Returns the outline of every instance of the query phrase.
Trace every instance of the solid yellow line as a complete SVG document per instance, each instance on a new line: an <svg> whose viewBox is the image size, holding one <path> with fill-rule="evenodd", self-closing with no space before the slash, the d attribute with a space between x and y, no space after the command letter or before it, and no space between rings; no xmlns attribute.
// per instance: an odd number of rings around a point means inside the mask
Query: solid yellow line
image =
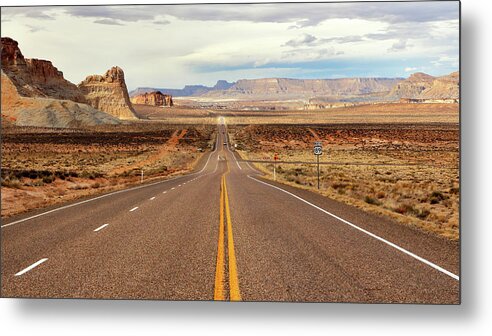
<svg viewBox="0 0 492 336"><path fill-rule="evenodd" d="M218 246L216 267L215 280L214 296L214 300L225 300L224 291L224 186L222 181L221 185L220 198L220 222L219 231Z"/></svg>
<svg viewBox="0 0 492 336"><path fill-rule="evenodd" d="M239 288L239 283L237 270L237 266L235 254L231 220L227 187L225 176L223 174L224 195L225 199L225 207L227 223L228 239L228 253L229 277L230 297L230 301L241 301L241 296Z"/></svg>

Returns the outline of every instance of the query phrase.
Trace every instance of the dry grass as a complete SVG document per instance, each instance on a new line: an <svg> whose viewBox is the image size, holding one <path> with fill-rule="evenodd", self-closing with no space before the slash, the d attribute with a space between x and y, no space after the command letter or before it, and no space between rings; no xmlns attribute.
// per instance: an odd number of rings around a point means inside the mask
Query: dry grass
<svg viewBox="0 0 492 336"><path fill-rule="evenodd" d="M270 159L275 152L279 153L281 161L295 161L316 162L311 147L314 140L322 140L325 150L321 162L328 161L334 164L321 165L320 174L321 189L317 190L316 164L277 164L277 179L284 183L318 192L329 197L358 207L367 211L391 217L401 223L414 226L454 240L459 239L459 176L458 129L446 127L442 129L431 126L422 126L418 129L413 128L383 127L358 128L351 126L335 129L328 127L309 128L284 126L250 126L246 127L232 127L233 141L239 144L241 156L251 159ZM273 165L269 163L255 165L263 170L268 178L273 178ZM357 163L369 165L337 164L333 163Z"/></svg>
<svg viewBox="0 0 492 336"><path fill-rule="evenodd" d="M217 110L192 107L179 107L167 108L139 105L135 105L136 112L140 117L155 121L159 121L174 124L216 124L219 116L224 116L227 124L236 125L259 124L289 124L293 125L316 124L374 123L402 123L406 124L425 123L459 123L459 104L414 104L386 103L324 109L320 110L308 110L297 109L274 111L269 110L253 111L247 111L241 110L241 103L248 107L252 102L243 102L237 101L235 109L225 109Z"/></svg>
<svg viewBox="0 0 492 336"><path fill-rule="evenodd" d="M2 180L1 209L2 218L32 209L71 200L80 197L123 188L140 182L140 173L143 168L145 180L181 174L191 170L213 141L214 127L202 126L172 126L154 123L150 128L145 125L137 124L103 128L96 130L57 130L25 128L19 127L3 130L2 139Z"/></svg>

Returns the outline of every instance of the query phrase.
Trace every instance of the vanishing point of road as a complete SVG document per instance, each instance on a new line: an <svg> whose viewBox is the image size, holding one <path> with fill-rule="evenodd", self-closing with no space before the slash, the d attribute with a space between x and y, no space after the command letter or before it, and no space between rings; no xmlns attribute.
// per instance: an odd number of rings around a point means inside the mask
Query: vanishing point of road
<svg viewBox="0 0 492 336"><path fill-rule="evenodd" d="M227 128L222 121L218 126L215 148L201 159L196 170L189 174L143 185L56 207L32 212L4 220L1 229L1 297L81 298L248 301L372 302L426 303L456 304L460 302L459 287L459 244L443 239L313 193L266 180L247 162L243 161L228 145Z"/></svg>

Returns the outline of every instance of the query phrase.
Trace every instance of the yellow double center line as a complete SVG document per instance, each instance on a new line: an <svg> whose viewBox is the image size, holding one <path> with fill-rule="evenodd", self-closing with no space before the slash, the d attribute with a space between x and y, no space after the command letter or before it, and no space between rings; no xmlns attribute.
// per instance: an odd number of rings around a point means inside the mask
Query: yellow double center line
<svg viewBox="0 0 492 336"><path fill-rule="evenodd" d="M229 280L229 297L230 301L241 301L241 296L239 288L239 284L236 259L234 247L234 243L232 230L232 226L227 188L226 175L229 171L229 166L226 172L221 179L220 206L220 221L217 258L215 279L214 300L218 300L222 301L226 300L226 294L224 289L225 275L225 228L224 217L227 224L227 244Z"/></svg>

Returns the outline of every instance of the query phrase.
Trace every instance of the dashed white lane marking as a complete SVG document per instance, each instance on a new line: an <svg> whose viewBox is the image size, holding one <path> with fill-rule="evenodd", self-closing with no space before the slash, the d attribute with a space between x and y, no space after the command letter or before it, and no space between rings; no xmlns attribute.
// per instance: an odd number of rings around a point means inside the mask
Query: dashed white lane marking
<svg viewBox="0 0 492 336"><path fill-rule="evenodd" d="M163 191L163 194L166 194L167 192L168 191Z"/></svg>
<svg viewBox="0 0 492 336"><path fill-rule="evenodd" d="M148 200L153 200L157 197L152 197Z"/></svg>
<svg viewBox="0 0 492 336"><path fill-rule="evenodd" d="M15 276L19 276L24 274L48 260L48 258L43 258L31 265L15 274Z"/></svg>
<svg viewBox="0 0 492 336"><path fill-rule="evenodd" d="M130 210L128 211L132 212L138 209L138 207L135 207Z"/></svg>
<svg viewBox="0 0 492 336"><path fill-rule="evenodd" d="M102 230L104 228L110 224L104 224L99 227L93 230L95 232Z"/></svg>
<svg viewBox="0 0 492 336"><path fill-rule="evenodd" d="M172 187L171 190L175 190L175 187Z"/></svg>
<svg viewBox="0 0 492 336"><path fill-rule="evenodd" d="M248 175L249 178L254 180L257 182L278 190L283 192L313 207L336 219L376 239L400 251L421 262L453 278L454 279L459 281L459 276L411 252L393 243L370 232L356 225L313 204L296 195L276 186L270 184L259 180L255 178Z"/></svg>

